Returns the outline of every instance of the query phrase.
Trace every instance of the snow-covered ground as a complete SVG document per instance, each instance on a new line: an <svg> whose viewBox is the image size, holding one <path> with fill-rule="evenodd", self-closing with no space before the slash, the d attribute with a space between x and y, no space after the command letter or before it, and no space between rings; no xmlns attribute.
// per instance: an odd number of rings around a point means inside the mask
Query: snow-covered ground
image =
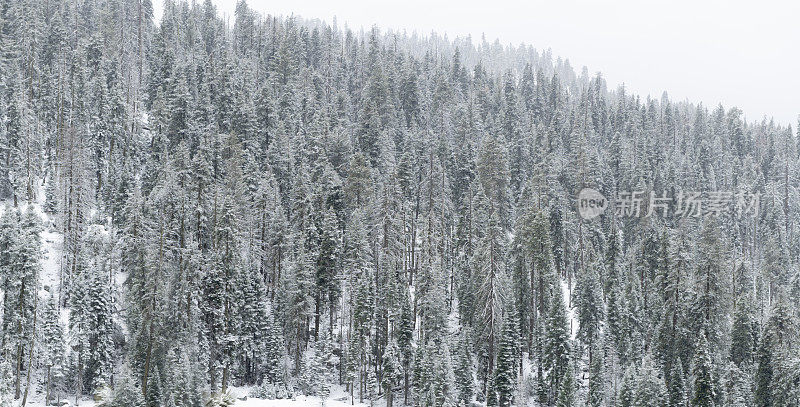
<svg viewBox="0 0 800 407"><path fill-rule="evenodd" d="M385 406L385 400L376 401L371 404L365 403L359 403L357 394L353 404L351 404L350 396L342 386L332 385L330 396L324 400L318 397L299 395L293 398L287 399L268 400L249 397L249 389L245 388L235 388L230 391L237 399L234 407L315 407L319 406L332 407L350 407Z"/></svg>
<svg viewBox="0 0 800 407"><path fill-rule="evenodd" d="M349 401L349 397L347 400L334 399L330 398L325 400L324 401L317 397L307 396L299 396L293 399L264 400L264 399L249 398L246 400L237 400L235 407L312 407L316 406L335 407L339 407L352 406ZM368 404L356 403L355 406L366 406Z"/></svg>
<svg viewBox="0 0 800 407"><path fill-rule="evenodd" d="M68 399L61 399L61 407L95 407L96 403L92 400L87 398L81 399L79 400L79 404L75 404L74 395ZM28 400L25 407L47 407L44 403L44 397L36 397L32 400ZM19 406L20 401L18 400L14 406L15 407ZM55 402L52 399L51 404Z"/></svg>
<svg viewBox="0 0 800 407"><path fill-rule="evenodd" d="M576 338L578 327L577 315L575 309L571 305L571 300L572 288L569 283L567 279L561 279L561 287L569 325L570 333L570 338L574 341Z"/></svg>
<svg viewBox="0 0 800 407"><path fill-rule="evenodd" d="M63 244L63 235L58 231L52 218L44 211L45 197L44 182L38 182L35 200L29 204L21 201L20 206L23 211L31 210L41 219L41 252L39 280L39 302L49 301L52 296L58 297L59 293ZM25 407L45 407L44 396L38 389L39 377L32 377L30 391ZM74 406L87 407L95 406L95 402L88 398L82 398L76 405L74 396L62 395L61 400L62 406L70 407ZM13 206L10 202L0 202L0 216L7 210ZM61 309L62 324L66 325L69 309ZM21 400L15 400L13 406L0 406L3 407L16 407L21 405ZM2 299L2 293L0 293L0 302Z"/></svg>

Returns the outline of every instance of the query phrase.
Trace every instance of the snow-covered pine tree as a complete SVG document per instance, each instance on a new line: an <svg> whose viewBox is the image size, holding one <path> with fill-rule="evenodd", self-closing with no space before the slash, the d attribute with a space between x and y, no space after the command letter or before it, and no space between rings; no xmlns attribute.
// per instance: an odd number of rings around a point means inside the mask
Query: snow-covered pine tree
<svg viewBox="0 0 800 407"><path fill-rule="evenodd" d="M680 359L677 359L672 365L672 369L669 375L668 388L669 407L678 407L685 406L687 402L686 381L683 365Z"/></svg>
<svg viewBox="0 0 800 407"><path fill-rule="evenodd" d="M43 379L45 383L45 402L48 403L51 398L51 392L54 386L54 379L59 376L60 371L64 369L64 356L65 350L64 331L59 316L56 295L52 293L43 310L41 318L41 329L40 331L41 339L39 343L40 349L40 354L39 359L43 364L45 371Z"/></svg>
<svg viewBox="0 0 800 407"><path fill-rule="evenodd" d="M693 381L691 401L691 406L702 407L711 407L715 405L716 391L714 387L715 383L712 376L713 370L708 341L704 335L700 335L696 347L695 355L692 364L692 373Z"/></svg>
<svg viewBox="0 0 800 407"><path fill-rule="evenodd" d="M518 379L519 337L517 329L517 322L511 312L507 312L504 319L503 328L500 338L497 353L497 362L492 383L493 388L489 390L497 396L497 406L508 407L514 405L514 398L516 394Z"/></svg>
<svg viewBox="0 0 800 407"><path fill-rule="evenodd" d="M456 349L456 356L457 360L455 372L456 385L457 389L457 400L460 405L469 405L473 400L475 391L474 374L474 367L472 353L470 345L469 335L467 334L466 329L462 328L463 329L459 336Z"/></svg>
<svg viewBox="0 0 800 407"><path fill-rule="evenodd" d="M556 394L555 405L557 407L572 407L576 405L575 384L574 373L569 369L565 371L564 375L558 383L558 389Z"/></svg>
<svg viewBox="0 0 800 407"><path fill-rule="evenodd" d="M10 364L3 356L0 360L0 404L10 406L14 401L14 373Z"/></svg>
<svg viewBox="0 0 800 407"><path fill-rule="evenodd" d="M0 227L0 246L4 249L0 267L3 274L3 295L2 332L2 352L7 360L13 362L14 374L14 398L20 399L24 370L32 369L31 360L27 357L36 334L34 325L38 294L41 255L40 250L41 243L39 234L41 228L38 216L30 206L27 210L9 208L3 215Z"/></svg>
<svg viewBox="0 0 800 407"><path fill-rule="evenodd" d="M381 367L382 371L382 386L384 391L387 407L391 407L393 405L394 397L394 392L395 386L399 383L403 376L403 369L399 359L397 345L391 340L387 347L385 348Z"/></svg>
<svg viewBox="0 0 800 407"><path fill-rule="evenodd" d="M499 211L493 208L487 197L481 190L478 194L478 206L481 229L480 239L472 261L477 279L475 288L479 294L477 303L481 310L478 334L485 353L485 372L484 387L488 378L493 377L497 352L498 340L502 329L501 325L505 286L505 254L504 239ZM484 394L488 391L484 388Z"/></svg>
<svg viewBox="0 0 800 407"><path fill-rule="evenodd" d="M113 406L118 407L145 407L145 401L138 384L132 376L131 370L126 366L124 366L117 378L112 397Z"/></svg>
<svg viewBox="0 0 800 407"><path fill-rule="evenodd" d="M634 406L668 406L668 401L667 390L663 378L659 375L651 355L645 355L642 362L638 375L634 401Z"/></svg>
<svg viewBox="0 0 800 407"><path fill-rule="evenodd" d="M560 383L568 372L571 362L571 346L568 332L565 306L560 286L551 287L552 293L552 297L545 325L545 332L542 363L547 375L547 379L550 386L550 399L555 400L557 396L557 390L561 388Z"/></svg>

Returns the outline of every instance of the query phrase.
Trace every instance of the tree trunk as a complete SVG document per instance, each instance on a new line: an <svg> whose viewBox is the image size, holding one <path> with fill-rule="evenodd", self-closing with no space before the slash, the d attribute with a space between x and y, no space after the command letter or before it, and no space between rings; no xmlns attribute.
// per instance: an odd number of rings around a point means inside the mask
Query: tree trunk
<svg viewBox="0 0 800 407"><path fill-rule="evenodd" d="M34 301L34 306L33 327L31 340L29 354L29 361L27 370L26 381L26 386L21 404L21 407L25 407L30 387L30 383L33 358L36 334L37 315L38 301L38 293L35 294Z"/></svg>
<svg viewBox="0 0 800 407"><path fill-rule="evenodd" d="M46 383L45 402L45 406L49 405L50 398L51 394L50 395L51 385L51 366L47 367L46 379Z"/></svg>

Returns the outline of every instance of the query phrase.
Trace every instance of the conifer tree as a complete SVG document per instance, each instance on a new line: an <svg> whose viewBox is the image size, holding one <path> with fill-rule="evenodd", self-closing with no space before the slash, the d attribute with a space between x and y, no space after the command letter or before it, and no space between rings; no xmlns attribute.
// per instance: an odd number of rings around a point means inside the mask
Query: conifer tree
<svg viewBox="0 0 800 407"><path fill-rule="evenodd" d="M704 407L709 407L714 406L716 394L715 383L712 376L712 370L713 368L710 355L709 345L705 336L701 335L698 341L693 362L692 374L693 378L693 388L691 402L691 406Z"/></svg>
<svg viewBox="0 0 800 407"><path fill-rule="evenodd" d="M668 401L667 390L663 379L659 375L653 363L652 356L646 355L639 370L639 374L634 403L635 406L668 406Z"/></svg>
<svg viewBox="0 0 800 407"><path fill-rule="evenodd" d="M229 23L212 2L165 1L159 22L153 20L153 1L49 2L26 0L0 3L0 406L27 401L35 394L49 404L97 395L99 404L129 407L233 406L228 386L257 386L252 396L286 397L295 387L325 400L338 376L355 402L397 404L401 377L405 405L523 404L534 392L537 405L796 406L798 397L798 205L796 183L800 161L798 136L775 121L745 121L739 109L639 97L545 51L433 35L425 39L375 28L365 32L301 18L260 15L240 0ZM613 206L594 219L582 219L573 201L584 185L597 189ZM645 193L641 216L629 216L617 203L639 190L674 199L668 211L650 207ZM691 201L703 207L697 216L679 212Z"/></svg>
<svg viewBox="0 0 800 407"><path fill-rule="evenodd" d="M14 374L10 363L3 358L0 358L0 402L4 405L12 405L14 398L14 387L13 380Z"/></svg>
<svg viewBox="0 0 800 407"><path fill-rule="evenodd" d="M686 405L686 381L682 363L680 359L677 359L672 365L672 369L669 376L668 386L669 402L669 407L678 407Z"/></svg>
<svg viewBox="0 0 800 407"><path fill-rule="evenodd" d="M554 392L559 389L560 383L563 379L570 366L571 350L570 339L567 330L567 323L565 307L561 287L552 287L552 299L546 323L543 353L543 366L546 370L551 392L551 397L558 397Z"/></svg>
<svg viewBox="0 0 800 407"><path fill-rule="evenodd" d="M497 365L492 382L493 390L489 390L497 396L497 405L505 407L513 405L517 387L517 383L519 344L519 335L517 329L517 323L513 316L507 314L503 326L503 328L499 343L497 357Z"/></svg>
<svg viewBox="0 0 800 407"><path fill-rule="evenodd" d="M45 402L49 402L54 379L58 372L63 369L65 348L64 343L64 332L59 318L58 309L55 296L51 294L51 297L45 306L41 317L42 321L41 335L42 339L40 343L41 351L40 361L41 359L45 367Z"/></svg>
<svg viewBox="0 0 800 407"><path fill-rule="evenodd" d="M458 401L460 405L467 405L472 402L475 390L474 385L474 372L473 361L469 344L469 338L465 331L461 332L456 349L457 353L457 363L455 371L456 383L458 391Z"/></svg>
<svg viewBox="0 0 800 407"><path fill-rule="evenodd" d="M755 375L755 392L754 397L755 405L759 407L771 407L773 404L773 393L775 376L774 371L774 367L773 340L769 331L765 330L760 338L759 345L756 357L758 365Z"/></svg>
<svg viewBox="0 0 800 407"><path fill-rule="evenodd" d="M748 365L752 363L754 359L755 347L757 341L756 336L756 325L747 303L740 303L737 308L734 317L731 335L731 359L736 365L740 367Z"/></svg>
<svg viewBox="0 0 800 407"><path fill-rule="evenodd" d="M558 407L572 407L576 405L575 394L575 386L573 372L567 369L562 379L558 383L558 388L555 405Z"/></svg>
<svg viewBox="0 0 800 407"><path fill-rule="evenodd" d="M397 347L394 342L390 342L386 348L385 347L381 368L382 366L382 385L385 395L387 407L391 407L394 399L394 388L403 376L402 367L398 358L398 354Z"/></svg>

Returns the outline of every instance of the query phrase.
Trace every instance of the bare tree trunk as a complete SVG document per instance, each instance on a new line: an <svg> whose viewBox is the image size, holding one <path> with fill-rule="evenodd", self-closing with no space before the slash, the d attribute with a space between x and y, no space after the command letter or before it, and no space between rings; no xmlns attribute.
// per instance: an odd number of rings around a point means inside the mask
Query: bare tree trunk
<svg viewBox="0 0 800 407"><path fill-rule="evenodd" d="M20 382L21 368L22 350L23 346L19 343L17 346L17 353L15 367L15 399L20 399Z"/></svg>
<svg viewBox="0 0 800 407"><path fill-rule="evenodd" d="M46 406L49 405L50 399L51 393L50 395L51 387L51 367L49 366L47 367L46 382L45 403Z"/></svg>
<svg viewBox="0 0 800 407"><path fill-rule="evenodd" d="M21 403L21 407L25 407L30 387L31 372L33 369L33 360L34 350L36 335L37 315L38 301L38 293L35 294L34 301L34 306L33 327L31 340L29 354L29 361L27 370L26 381L26 387L24 393L23 399Z"/></svg>
<svg viewBox="0 0 800 407"><path fill-rule="evenodd" d="M21 390L21 378L22 356L23 346L21 341L22 335L22 323L21 318L17 325L17 332L20 341L17 345L17 351L15 369L15 399L19 399ZM24 278L19 293L19 302L18 311L20 316L22 317L25 303L24 299L25 287Z"/></svg>

